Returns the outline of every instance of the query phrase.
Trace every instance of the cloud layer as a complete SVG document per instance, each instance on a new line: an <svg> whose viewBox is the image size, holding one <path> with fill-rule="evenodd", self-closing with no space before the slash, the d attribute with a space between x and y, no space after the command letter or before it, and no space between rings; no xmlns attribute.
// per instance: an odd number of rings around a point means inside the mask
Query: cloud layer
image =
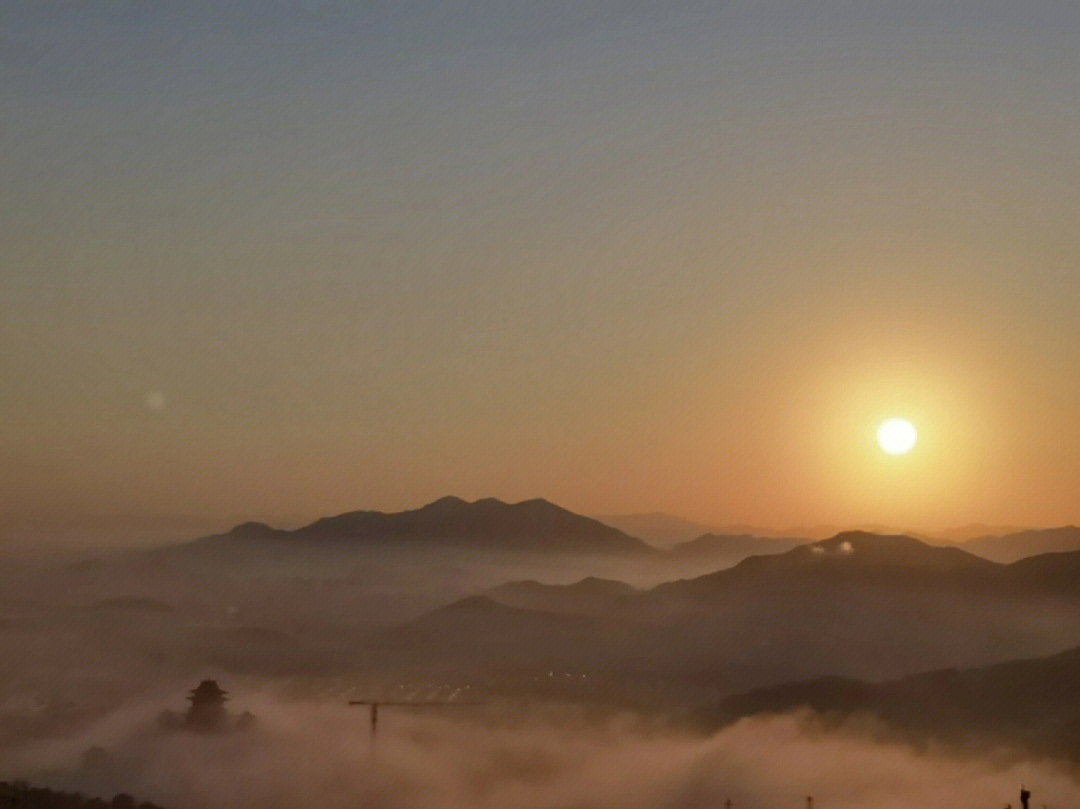
<svg viewBox="0 0 1080 809"><path fill-rule="evenodd" d="M849 727L840 732L822 732L804 715L744 721L711 737L697 737L650 726L631 716L589 721L566 713L482 710L478 715L448 717L391 708L382 713L377 750L369 745L367 714L337 703L286 703L266 697L250 705L260 717L258 731L217 737L157 733L141 709L115 715L81 738L27 747L10 757L0 777L27 777L33 782L107 796L123 790L174 809L215 809L220 806L271 809L374 807L381 809L485 808L705 809L731 799L735 807L803 807L809 795L818 809L907 809L912 806L1001 806L1015 801L1022 782L1034 791L1032 806L1059 806L1080 800L1080 784L1055 764L1026 762L1004 753L996 757L963 757L932 750L920 751L874 740L869 728Z"/></svg>

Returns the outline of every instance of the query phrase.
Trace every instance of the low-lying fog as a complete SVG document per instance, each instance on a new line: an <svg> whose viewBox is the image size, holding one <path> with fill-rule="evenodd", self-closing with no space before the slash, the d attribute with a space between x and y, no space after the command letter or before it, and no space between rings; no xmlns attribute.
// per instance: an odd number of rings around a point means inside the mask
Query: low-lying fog
<svg viewBox="0 0 1080 809"><path fill-rule="evenodd" d="M688 716L733 692L829 674L874 679L1051 654L1080 644L1076 620L1080 599L1060 563L986 574L981 560L939 569L935 553L914 548L923 572L901 553L897 575L883 562L858 566L864 551L835 552L816 579L799 560L757 560L737 576L671 583L648 595L635 590L672 571L611 559L422 550L357 553L341 545L311 546L241 538L227 543L59 565L24 561L0 566L0 778L109 798L122 791L171 809L343 807L431 808L690 807L782 807L822 809L1017 805L1021 783L1033 790L1032 807L1059 807L1080 800L1080 780L1068 767L1006 749L909 747L868 720L828 727L802 714L744 720L712 735L693 734ZM208 676L231 693L230 709L255 713L256 729L217 736L158 730L159 712L184 710L186 693ZM423 710L386 707L380 714L378 750L371 755L367 708L346 706L349 697L386 696L407 681L406 699L487 699L482 707ZM1041 749L1076 760L1069 726ZM1013 737L1013 726L990 710L984 723L1004 745ZM565 585L588 576L608 576L568 595L520 579Z"/></svg>
<svg viewBox="0 0 1080 809"><path fill-rule="evenodd" d="M486 706L449 715L387 707L381 712L377 750L370 750L367 708L347 707L343 700L290 702L264 693L250 697L236 695L235 704L258 715L257 729L217 736L158 731L152 719L159 704L144 704L110 716L76 738L30 744L5 752L0 778L23 777L45 786L107 796L122 790L173 809L269 809L391 807L398 809L572 807L664 809L722 806L729 797L735 807L804 807L809 795L818 809L907 809L912 806L1001 807L1016 802L1021 783L1034 792L1032 806L1063 806L1080 800L1080 784L1055 764L1022 761L1005 752L979 755L930 750L921 752L874 738L874 727L849 726L839 731L820 732L804 714L744 721L712 736L693 736L624 715L592 720L563 711Z"/></svg>

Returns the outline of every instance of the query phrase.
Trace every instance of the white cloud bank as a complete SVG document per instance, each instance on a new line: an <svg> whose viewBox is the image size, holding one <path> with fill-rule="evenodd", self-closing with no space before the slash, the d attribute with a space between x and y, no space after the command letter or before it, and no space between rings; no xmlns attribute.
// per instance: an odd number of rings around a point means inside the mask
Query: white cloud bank
<svg viewBox="0 0 1080 809"><path fill-rule="evenodd" d="M256 732L217 737L157 733L143 718L117 717L83 738L25 748L6 762L0 777L25 776L35 783L108 796L122 790L172 809L357 809L706 809L715 809L730 797L736 809L802 809L811 794L816 809L909 809L913 807L1002 807L1016 803L1021 782L1033 790L1032 807L1075 805L1080 799L1080 784L1058 765L1018 761L1013 757L959 757L884 743L856 733L821 733L799 716L749 720L706 738L650 729L633 719L592 722L560 716L458 714L453 718L390 708L382 712L378 750L373 758L368 747L368 712L336 703L280 703L268 699L252 706L261 721ZM90 745L104 746L109 756L86 757Z"/></svg>

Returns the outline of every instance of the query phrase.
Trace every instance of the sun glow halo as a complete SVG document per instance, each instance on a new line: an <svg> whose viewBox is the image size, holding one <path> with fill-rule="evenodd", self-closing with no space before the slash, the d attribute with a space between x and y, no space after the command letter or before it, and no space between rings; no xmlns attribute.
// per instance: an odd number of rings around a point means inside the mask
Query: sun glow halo
<svg viewBox="0 0 1080 809"><path fill-rule="evenodd" d="M887 453L893 455L907 454L914 446L917 438L917 432L914 426L909 421L898 418L890 418L882 423L877 429L877 440L882 449Z"/></svg>

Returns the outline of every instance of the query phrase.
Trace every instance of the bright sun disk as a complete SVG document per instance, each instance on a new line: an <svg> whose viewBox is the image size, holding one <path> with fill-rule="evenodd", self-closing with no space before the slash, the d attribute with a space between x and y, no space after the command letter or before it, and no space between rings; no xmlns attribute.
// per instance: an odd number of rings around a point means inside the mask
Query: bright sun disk
<svg viewBox="0 0 1080 809"><path fill-rule="evenodd" d="M908 420L897 418L890 418L882 423L877 430L877 439L880 446L886 453L894 455L904 454L911 450L916 443L917 432L914 426Z"/></svg>

